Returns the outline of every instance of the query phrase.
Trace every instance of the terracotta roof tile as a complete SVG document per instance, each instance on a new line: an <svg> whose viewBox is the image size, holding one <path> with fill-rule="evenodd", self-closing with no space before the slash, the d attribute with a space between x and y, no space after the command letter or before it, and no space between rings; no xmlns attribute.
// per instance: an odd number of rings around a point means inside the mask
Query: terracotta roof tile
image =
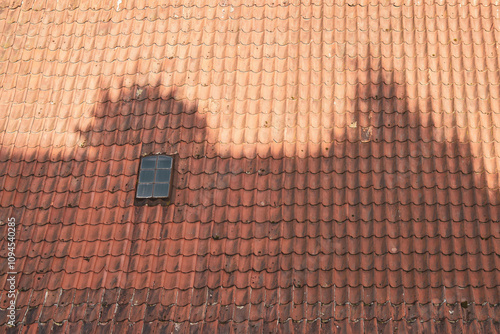
<svg viewBox="0 0 500 334"><path fill-rule="evenodd" d="M221 1L163 3L139 1L98 4L85 1L11 2L1 4L0 108L0 201L1 231L6 231L5 217L17 218L17 290L15 331L254 332L386 332L499 332L498 293L500 196L498 186L500 91L499 60L495 45L500 36L499 14L495 3L421 2L374 3L366 1L257 2ZM140 156L161 153L175 156L172 194L168 204L141 206L134 200ZM3 292L0 299L0 324L5 325L7 298ZM7 238L1 239L0 248L6 250ZM7 287L4 274L0 284Z"/></svg>

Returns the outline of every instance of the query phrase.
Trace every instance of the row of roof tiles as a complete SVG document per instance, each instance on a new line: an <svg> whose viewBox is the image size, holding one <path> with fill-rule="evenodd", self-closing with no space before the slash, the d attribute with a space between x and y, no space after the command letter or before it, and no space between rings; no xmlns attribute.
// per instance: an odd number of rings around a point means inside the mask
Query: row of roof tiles
<svg viewBox="0 0 500 334"><path fill-rule="evenodd" d="M496 41L500 39L499 7L486 0L479 2L375 2L364 1L196 2L173 1L166 5L129 1L99 7L96 3L3 1L0 16L0 100L7 113L0 118L0 186L0 214L18 219L19 293L17 300L18 331L171 331L272 332L448 331L498 331L498 228L494 222L500 219L497 163L500 92ZM136 206L134 186L140 156L159 152L176 155L174 188L169 205ZM0 311L4 313L8 299L2 293Z"/></svg>

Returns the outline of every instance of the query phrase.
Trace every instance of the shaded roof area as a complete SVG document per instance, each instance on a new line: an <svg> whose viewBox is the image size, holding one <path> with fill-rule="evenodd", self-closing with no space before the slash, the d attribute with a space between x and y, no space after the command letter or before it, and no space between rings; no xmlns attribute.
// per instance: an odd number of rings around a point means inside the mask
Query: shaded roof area
<svg viewBox="0 0 500 334"><path fill-rule="evenodd" d="M500 6L490 1L283 1L172 1L168 3L123 0L115 3L82 1L0 1L0 269L0 286L6 286L7 217L17 219L17 326L11 332L24 330L142 332L355 332L499 332L500 211L499 177L500 149L500 75L499 70ZM160 153L174 156L171 201L162 205L136 205L135 192L141 156ZM0 296L0 325L4 327L9 299L3 290Z"/></svg>

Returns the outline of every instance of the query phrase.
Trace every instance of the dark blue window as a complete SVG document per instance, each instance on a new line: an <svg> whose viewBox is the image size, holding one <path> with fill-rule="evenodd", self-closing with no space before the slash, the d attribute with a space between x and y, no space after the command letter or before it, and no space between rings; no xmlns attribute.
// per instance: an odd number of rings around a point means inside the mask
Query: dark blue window
<svg viewBox="0 0 500 334"><path fill-rule="evenodd" d="M173 157L157 155L158 156L149 156L141 158L141 164L139 174L139 179L136 197L140 199L157 198L169 198L172 171Z"/></svg>

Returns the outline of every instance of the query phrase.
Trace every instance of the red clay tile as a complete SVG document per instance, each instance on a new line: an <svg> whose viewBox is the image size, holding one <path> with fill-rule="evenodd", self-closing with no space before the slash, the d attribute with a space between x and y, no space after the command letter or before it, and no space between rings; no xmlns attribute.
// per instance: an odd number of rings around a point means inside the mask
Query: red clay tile
<svg viewBox="0 0 500 334"><path fill-rule="evenodd" d="M5 51L0 63L5 73L1 94L7 116L1 121L0 210L8 217L14 209L22 227L18 236L19 286L32 292L19 295L20 309L22 330L87 331L103 330L158 331L278 331L291 332L430 331L498 332L497 254L495 222L500 218L497 174L498 76L496 69L496 13L492 4L413 4L287 3L273 4L260 1L251 6L223 2L183 7L191 17L172 4L132 3L90 7L86 4L28 2L0 13L0 27L5 33ZM167 206L141 207L133 204L140 155L146 153L165 153L177 155L171 204ZM77 292L71 288L104 288L112 294Z"/></svg>

